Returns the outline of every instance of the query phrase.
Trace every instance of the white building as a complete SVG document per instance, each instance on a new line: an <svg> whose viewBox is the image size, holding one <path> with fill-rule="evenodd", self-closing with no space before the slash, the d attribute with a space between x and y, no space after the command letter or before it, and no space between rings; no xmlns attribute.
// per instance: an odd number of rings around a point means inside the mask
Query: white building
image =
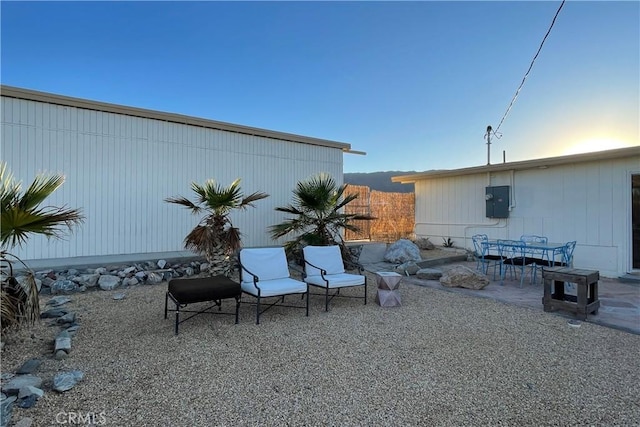
<svg viewBox="0 0 640 427"><path fill-rule="evenodd" d="M202 183L211 177L225 187L238 177L245 195L258 191L271 196L256 202L256 207L232 214L233 224L242 231L244 246L263 246L279 244L287 240L272 241L267 228L282 221L285 217L273 208L291 204L293 190L298 182L320 172L330 173L340 186L343 182L343 154L350 151L349 144L162 112L91 101L12 87L1 86L2 139L1 156L17 179L28 185L39 172L63 173L67 182L45 203L81 209L86 222L65 240L49 240L38 236L30 237L24 248L16 248L11 251L33 267L117 262L194 255L183 250L183 239L200 219L185 208L165 202L165 198L181 195L193 200L192 182Z"/></svg>
<svg viewBox="0 0 640 427"><path fill-rule="evenodd" d="M552 242L577 241L574 257L574 267L599 270L603 277L616 277L631 273L640 273L640 146L575 155L450 170L438 170L404 176L393 177L392 182L415 183L415 233L417 237L428 237L436 244L449 236L456 246L472 249L471 235L481 233L495 239L519 239L522 234L545 235ZM496 197L487 196L496 190Z"/></svg>

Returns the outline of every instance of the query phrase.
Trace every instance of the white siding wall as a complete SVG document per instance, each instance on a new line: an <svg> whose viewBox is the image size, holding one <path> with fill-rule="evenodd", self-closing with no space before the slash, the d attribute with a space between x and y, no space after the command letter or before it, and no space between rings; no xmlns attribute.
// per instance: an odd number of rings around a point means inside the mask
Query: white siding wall
<svg viewBox="0 0 640 427"><path fill-rule="evenodd" d="M631 158L582 163L538 169L426 179L416 182L416 236L429 237L436 246L442 242L442 237L451 237L457 245L472 249L471 236L477 233L487 234L491 238L517 239L523 234L538 234L548 236L551 242L578 241L574 256L575 265L582 268L597 269L604 276L614 277L631 271L631 173L640 173L640 155ZM485 216L485 188L489 185L510 185L512 190L511 201L512 208L508 219L492 219Z"/></svg>
<svg viewBox="0 0 640 427"><path fill-rule="evenodd" d="M234 225L241 229L244 246L262 246L278 244L269 238L268 227L281 221L285 217L273 209L290 203L292 192L297 182L317 172L329 172L340 185L343 181L343 152L337 149L155 120L32 101L2 97L2 158L16 177L27 187L39 172L64 173L67 182L46 201L52 205L82 209L87 221L63 242L33 236L24 248L12 250L16 255L27 260L182 251L184 238L201 217L192 215L186 208L164 202L164 198L181 195L194 200L190 184L212 178L227 187L235 178L241 178L241 188L246 195L256 191L267 192L271 197L256 202L256 207L233 214Z"/></svg>

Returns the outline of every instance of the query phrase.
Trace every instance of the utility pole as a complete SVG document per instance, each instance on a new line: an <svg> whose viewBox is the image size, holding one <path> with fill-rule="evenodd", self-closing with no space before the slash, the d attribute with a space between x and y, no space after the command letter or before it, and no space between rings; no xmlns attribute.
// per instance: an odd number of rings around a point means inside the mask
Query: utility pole
<svg viewBox="0 0 640 427"><path fill-rule="evenodd" d="M486 135L487 143L487 165L490 165L490 154L491 136L492 128L489 124L489 126L487 126L487 131Z"/></svg>

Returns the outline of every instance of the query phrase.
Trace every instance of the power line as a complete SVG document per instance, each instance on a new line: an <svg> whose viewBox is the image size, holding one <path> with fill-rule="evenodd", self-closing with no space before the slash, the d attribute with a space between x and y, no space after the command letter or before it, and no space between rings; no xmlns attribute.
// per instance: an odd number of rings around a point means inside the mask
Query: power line
<svg viewBox="0 0 640 427"><path fill-rule="evenodd" d="M521 82L504 115L503 116L494 132L497 136L498 131L505 119L509 113L524 84L524 83L530 72L541 50L555 23L556 19L565 3L565 0L563 0L560 5L552 21L550 26L543 39L537 51L530 64L530 65Z"/></svg>

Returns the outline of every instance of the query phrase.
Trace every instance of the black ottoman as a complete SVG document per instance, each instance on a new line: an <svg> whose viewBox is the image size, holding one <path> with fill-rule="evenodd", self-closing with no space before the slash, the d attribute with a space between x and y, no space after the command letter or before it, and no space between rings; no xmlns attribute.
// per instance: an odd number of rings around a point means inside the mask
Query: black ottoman
<svg viewBox="0 0 640 427"><path fill-rule="evenodd" d="M219 276L196 278L183 278L171 279L168 284L168 289L165 299L165 320L169 311L175 311L176 315L175 322L175 333L177 336L179 324L199 314L205 313L216 314L235 314L235 322L237 325L240 304L241 292L240 284L224 276L220 275ZM221 307L222 299L234 298L236 301L235 313L222 312ZM200 302L214 302L212 305L200 311L180 310L190 304ZM176 309L168 309L168 303L169 298L175 303ZM181 312L194 314L182 320L179 317ZM219 312L208 311L216 306L219 307Z"/></svg>

